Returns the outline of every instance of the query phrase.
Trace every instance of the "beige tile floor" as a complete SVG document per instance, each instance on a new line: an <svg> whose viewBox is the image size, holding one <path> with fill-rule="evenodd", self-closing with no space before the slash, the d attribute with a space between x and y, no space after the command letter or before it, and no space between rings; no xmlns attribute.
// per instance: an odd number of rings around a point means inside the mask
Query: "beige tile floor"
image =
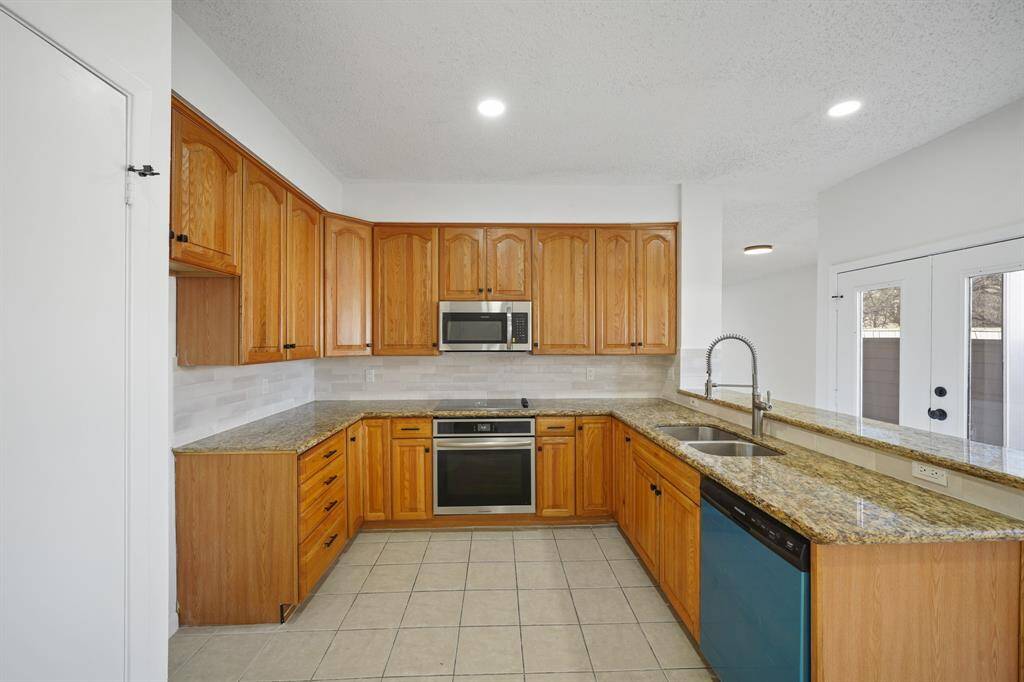
<svg viewBox="0 0 1024 682"><path fill-rule="evenodd" d="M189 681L379 680L399 677L405 682L709 682L715 679L627 543L613 526L563 528L364 532L357 536L306 603L285 624L181 628L170 640L169 678L174 682Z"/></svg>

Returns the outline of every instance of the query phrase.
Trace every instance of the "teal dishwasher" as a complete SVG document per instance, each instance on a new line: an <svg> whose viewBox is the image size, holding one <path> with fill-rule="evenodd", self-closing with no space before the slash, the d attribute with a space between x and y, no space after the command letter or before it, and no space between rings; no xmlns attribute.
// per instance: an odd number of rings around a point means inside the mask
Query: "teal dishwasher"
<svg viewBox="0 0 1024 682"><path fill-rule="evenodd" d="M807 682L810 678L810 541L710 479L703 479L701 486L701 580L700 627L702 652L722 682Z"/></svg>

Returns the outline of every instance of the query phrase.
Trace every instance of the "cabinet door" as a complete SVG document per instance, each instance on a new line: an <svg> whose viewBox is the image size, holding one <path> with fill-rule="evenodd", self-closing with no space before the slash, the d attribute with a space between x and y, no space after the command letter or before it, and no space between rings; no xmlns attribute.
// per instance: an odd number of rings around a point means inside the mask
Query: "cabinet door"
<svg viewBox="0 0 1024 682"><path fill-rule="evenodd" d="M658 498L657 494L659 479L657 473L638 456L634 456L631 471L632 502L631 516L633 544L638 554L653 574L657 577L658 565Z"/></svg>
<svg viewBox="0 0 1024 682"><path fill-rule="evenodd" d="M365 460L366 428L361 420L347 429L347 468L346 475L349 537L353 536L362 525L365 519L364 502L364 490L366 478Z"/></svg>
<svg viewBox="0 0 1024 682"><path fill-rule="evenodd" d="M414 520L431 518L433 514L431 440L427 438L421 439L395 439L391 441L391 482L392 520Z"/></svg>
<svg viewBox="0 0 1024 682"><path fill-rule="evenodd" d="M245 177L243 223L242 312L242 364L279 361L285 359L283 335L284 261L283 253L287 220L287 192L276 178L256 164L246 159L243 164Z"/></svg>
<svg viewBox="0 0 1024 682"><path fill-rule="evenodd" d="M669 601L677 611L695 639L699 639L700 571L700 508L696 504L674 486L662 479L660 488L663 494L659 497L660 511L660 585Z"/></svg>
<svg viewBox="0 0 1024 682"><path fill-rule="evenodd" d="M414 226L384 226L374 228L374 294L375 298L374 329L374 355L432 355L437 353L437 252L438 228Z"/></svg>
<svg viewBox="0 0 1024 682"><path fill-rule="evenodd" d="M288 218L285 245L285 330L286 356L288 360L320 357L321 341L321 285L322 279L321 230L321 217L318 209L289 191L288 196Z"/></svg>
<svg viewBox="0 0 1024 682"><path fill-rule="evenodd" d="M539 228L534 230L533 242L534 252L533 272L534 282L533 328L534 352L538 354L593 354L595 350L595 333L594 230L590 228Z"/></svg>
<svg viewBox="0 0 1024 682"><path fill-rule="evenodd" d="M598 229L596 233L596 339L598 354L634 354L636 350L636 320L635 269L636 256L635 249L636 231L632 229Z"/></svg>
<svg viewBox="0 0 1024 682"><path fill-rule="evenodd" d="M486 297L490 300L531 300L531 228L486 228Z"/></svg>
<svg viewBox="0 0 1024 682"><path fill-rule="evenodd" d="M652 229L637 229L636 299L637 303L637 352L641 354L674 354L676 350L676 294L677 290L676 261L676 233L674 229Z"/></svg>
<svg viewBox="0 0 1024 682"><path fill-rule="evenodd" d="M230 275L239 275L239 264L242 212L242 155L236 147L206 124L175 108L172 113L171 228L175 235L171 242L170 257L173 261Z"/></svg>
<svg viewBox="0 0 1024 682"><path fill-rule="evenodd" d="M576 417L576 452L576 515L581 516L601 516L611 514L613 509L612 488L612 426L610 417Z"/></svg>
<svg viewBox="0 0 1024 682"><path fill-rule="evenodd" d="M483 300L485 296L485 237L483 228L463 227L446 227L441 229L440 260L440 300Z"/></svg>
<svg viewBox="0 0 1024 682"><path fill-rule="evenodd" d="M573 516L575 512L575 439L564 437L544 437L537 439L536 476L536 506L538 515L556 517Z"/></svg>
<svg viewBox="0 0 1024 682"><path fill-rule="evenodd" d="M626 504L628 488L628 475L629 467L628 463L629 429L621 422L613 419L612 451L613 455L613 512L619 525L628 536L630 534L628 518L628 505Z"/></svg>
<svg viewBox="0 0 1024 682"><path fill-rule="evenodd" d="M366 521L387 520L391 518L391 488L389 419L370 419L361 421L364 427L363 452L365 469L364 505Z"/></svg>
<svg viewBox="0 0 1024 682"><path fill-rule="evenodd" d="M367 223L336 216L326 216L325 221L324 296L325 356L366 355L371 353L371 327L372 227Z"/></svg>

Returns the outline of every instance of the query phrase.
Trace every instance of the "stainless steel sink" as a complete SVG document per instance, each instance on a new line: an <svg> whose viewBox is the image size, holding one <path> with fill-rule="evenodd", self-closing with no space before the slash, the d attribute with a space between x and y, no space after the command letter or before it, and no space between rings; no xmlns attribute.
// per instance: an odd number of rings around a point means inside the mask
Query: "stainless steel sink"
<svg viewBox="0 0 1024 682"><path fill-rule="evenodd" d="M733 441L739 438L736 434L730 433L711 426L687 425L666 425L662 426L656 426L657 430L671 437L684 442L697 441Z"/></svg>
<svg viewBox="0 0 1024 682"><path fill-rule="evenodd" d="M737 441L714 441L712 442L690 442L686 444L703 453L716 456L737 457L776 456L785 454L754 443Z"/></svg>

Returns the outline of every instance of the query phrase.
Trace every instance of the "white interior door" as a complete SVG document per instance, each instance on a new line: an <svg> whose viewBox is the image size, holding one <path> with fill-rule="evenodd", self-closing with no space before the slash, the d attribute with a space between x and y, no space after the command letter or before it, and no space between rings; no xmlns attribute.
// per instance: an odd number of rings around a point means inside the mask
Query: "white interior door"
<svg viewBox="0 0 1024 682"><path fill-rule="evenodd" d="M1024 242L1023 238L936 255L932 257L932 383L930 387L932 411L932 430L991 444L1024 448Z"/></svg>
<svg viewBox="0 0 1024 682"><path fill-rule="evenodd" d="M128 120L126 96L4 13L0 13L0 539L0 680L116 680L126 678L126 604L126 539L129 353L128 219L125 202Z"/></svg>
<svg viewBox="0 0 1024 682"><path fill-rule="evenodd" d="M930 267L927 257L842 273L837 276L837 344L835 388L836 411L925 429L929 428L927 386L929 380L930 302Z"/></svg>

